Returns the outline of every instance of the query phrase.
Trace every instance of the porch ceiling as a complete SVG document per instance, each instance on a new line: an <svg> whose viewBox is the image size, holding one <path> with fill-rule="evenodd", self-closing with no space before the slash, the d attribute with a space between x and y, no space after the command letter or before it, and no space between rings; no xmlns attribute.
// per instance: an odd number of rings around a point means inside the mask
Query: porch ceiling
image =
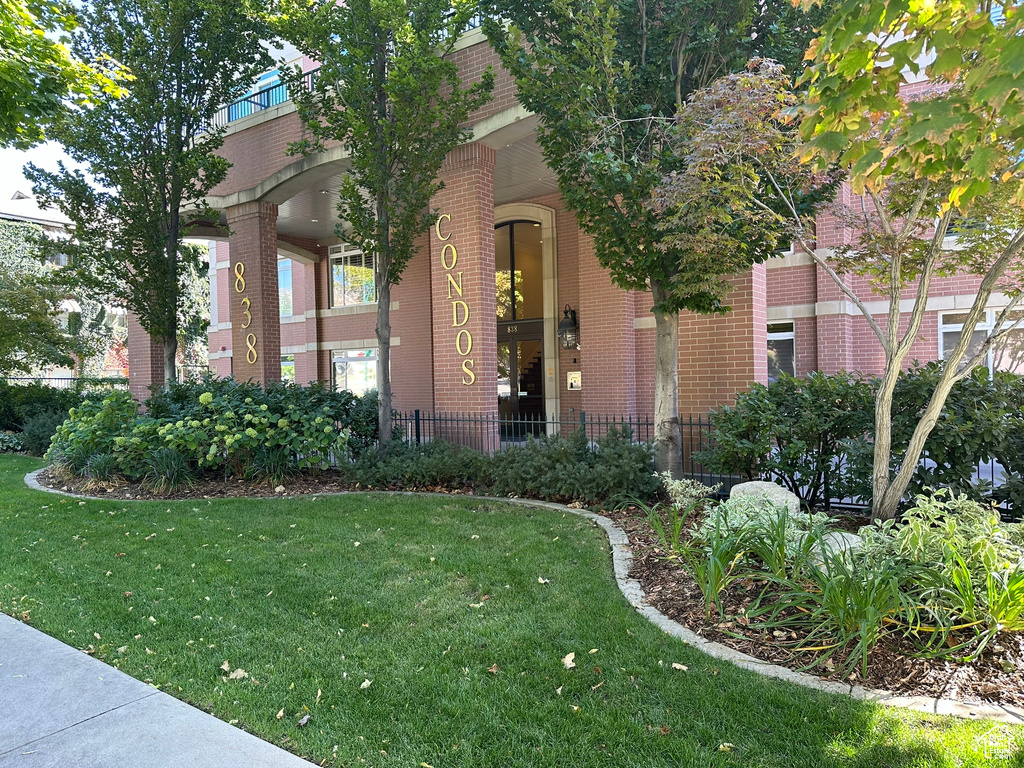
<svg viewBox="0 0 1024 768"><path fill-rule="evenodd" d="M532 134L524 138L497 148L495 171L495 206L557 192L556 176L546 166L535 138ZM277 226L279 234L317 240L333 239L337 215L337 202L343 175L337 174L303 190L279 206Z"/></svg>

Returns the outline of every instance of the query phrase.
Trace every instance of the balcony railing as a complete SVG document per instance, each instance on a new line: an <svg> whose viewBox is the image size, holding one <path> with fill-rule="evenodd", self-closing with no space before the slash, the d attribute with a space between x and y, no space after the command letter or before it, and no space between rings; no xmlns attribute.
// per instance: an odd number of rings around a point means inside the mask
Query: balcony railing
<svg viewBox="0 0 1024 768"><path fill-rule="evenodd" d="M286 102L290 99L287 86L283 81L242 97L218 110L210 122L211 128L218 128L241 119ZM315 82L319 68L303 73L303 86L311 90ZM480 13L470 18L466 31L482 27L483 17Z"/></svg>

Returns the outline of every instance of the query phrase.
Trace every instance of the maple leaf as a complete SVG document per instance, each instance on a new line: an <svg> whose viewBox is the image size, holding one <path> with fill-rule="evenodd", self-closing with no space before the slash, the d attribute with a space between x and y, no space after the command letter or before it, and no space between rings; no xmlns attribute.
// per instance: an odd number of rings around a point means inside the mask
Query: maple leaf
<svg viewBox="0 0 1024 768"><path fill-rule="evenodd" d="M566 669L572 669L576 667L574 660L575 656L575 652L572 652L563 657L562 662Z"/></svg>

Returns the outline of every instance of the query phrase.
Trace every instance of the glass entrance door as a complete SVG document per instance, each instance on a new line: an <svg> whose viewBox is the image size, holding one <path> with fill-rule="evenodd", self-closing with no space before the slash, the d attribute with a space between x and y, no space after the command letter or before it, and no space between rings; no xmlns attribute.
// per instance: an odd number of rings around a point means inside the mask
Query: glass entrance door
<svg viewBox="0 0 1024 768"><path fill-rule="evenodd" d="M545 426L543 316L542 235L540 224L528 221L515 221L499 225L495 232L495 245L498 362L497 367L499 414L502 420L502 439L521 439L530 434L543 434Z"/></svg>

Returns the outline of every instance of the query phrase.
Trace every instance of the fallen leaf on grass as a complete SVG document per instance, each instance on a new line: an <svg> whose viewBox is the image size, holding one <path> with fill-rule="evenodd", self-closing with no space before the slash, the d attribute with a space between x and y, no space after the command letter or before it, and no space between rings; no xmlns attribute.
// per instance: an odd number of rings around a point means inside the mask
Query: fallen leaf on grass
<svg viewBox="0 0 1024 768"><path fill-rule="evenodd" d="M277 720L281 720L283 717L285 713L284 709L283 708L277 713L276 718Z"/></svg>
<svg viewBox="0 0 1024 768"><path fill-rule="evenodd" d="M562 692L563 686L559 686L556 690L556 695L557 695L561 696Z"/></svg>
<svg viewBox="0 0 1024 768"><path fill-rule="evenodd" d="M373 682L369 679L364 679L363 683L361 683L360 688L361 689L366 689L370 687L372 683Z"/></svg>
<svg viewBox="0 0 1024 768"><path fill-rule="evenodd" d="M723 752L730 752L734 750L735 746L731 743L726 742L719 745L718 751Z"/></svg>
<svg viewBox="0 0 1024 768"><path fill-rule="evenodd" d="M230 669L230 664L228 660L225 660L220 667L220 669L226 672L229 672L231 668Z"/></svg>
<svg viewBox="0 0 1024 768"><path fill-rule="evenodd" d="M575 652L571 652L565 656L562 660L562 662L566 669L572 669L576 667L574 660L575 656Z"/></svg>
<svg viewBox="0 0 1024 768"><path fill-rule="evenodd" d="M683 671L687 671L688 667L685 665L678 663L672 663L672 668L678 670Z"/></svg>
<svg viewBox="0 0 1024 768"><path fill-rule="evenodd" d="M546 584L549 583L549 580L542 577L538 577L538 583L542 584Z"/></svg>
<svg viewBox="0 0 1024 768"><path fill-rule="evenodd" d="M498 666L496 663L487 669L487 671L495 675L497 675L499 670Z"/></svg>
<svg viewBox="0 0 1024 768"><path fill-rule="evenodd" d="M595 691L599 688L604 685L604 681L602 681L597 684L593 686L592 685L590 690Z"/></svg>
<svg viewBox="0 0 1024 768"><path fill-rule="evenodd" d="M302 727L306 726L310 719L310 714L305 714L297 723L297 727Z"/></svg>
<svg viewBox="0 0 1024 768"><path fill-rule="evenodd" d="M249 676L245 669L237 668L229 674L228 678L232 680L239 680L247 678Z"/></svg>
<svg viewBox="0 0 1024 768"><path fill-rule="evenodd" d="M596 648L589 650L589 654L596 654L598 651L598 649Z"/></svg>

